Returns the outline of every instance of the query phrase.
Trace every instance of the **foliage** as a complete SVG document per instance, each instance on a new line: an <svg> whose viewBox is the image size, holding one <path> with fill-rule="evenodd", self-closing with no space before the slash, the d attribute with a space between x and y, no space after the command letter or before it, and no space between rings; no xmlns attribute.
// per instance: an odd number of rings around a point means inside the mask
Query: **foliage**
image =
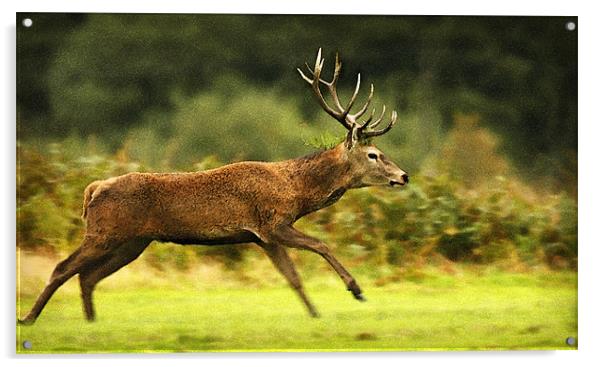
<svg viewBox="0 0 602 367"><path fill-rule="evenodd" d="M490 182L499 176L509 175L511 171L506 159L499 152L497 137L488 130L479 125L479 115L462 115L458 114L454 118L454 126L443 141L437 152L431 154L425 163L425 170L432 170L436 173L445 173L455 180L460 180L466 187L475 187Z"/></svg>
<svg viewBox="0 0 602 367"><path fill-rule="evenodd" d="M413 175L411 184L402 190L373 188L349 191L336 205L309 215L297 224L302 229L323 239L349 262L368 262L375 265L374 276L398 276L407 268L417 269L428 263L453 269L454 262L495 265L505 269L518 271L543 266L555 268L577 268L577 210L575 200L565 194L535 194L533 190L517 181L499 177L478 188L468 188L462 182L444 174L434 176ZM59 145L50 145L47 156L21 143L19 147L17 220L18 246L25 248L47 247L60 252L75 248L80 240L83 228L80 219L83 190L88 183L135 170L148 170L145 166L132 162L124 150L113 156L97 156L69 158ZM159 269L168 263L184 269L197 256L224 259L230 268L255 253L227 246L210 249L203 247L187 252L167 250L155 245L148 261L160 264ZM208 156L198 163L190 165L190 169L204 169L219 166L221 162L214 156ZM393 269L393 274L380 273L382 269Z"/></svg>
<svg viewBox="0 0 602 367"><path fill-rule="evenodd" d="M397 193L380 190L365 190L351 191L335 206L313 214L304 225L311 226L318 224L330 243L346 247L338 250L353 258L372 261L377 265L389 264L412 268L428 263L445 267L450 261L497 265L508 270L520 271L545 264L554 268L575 268L577 264L577 212L575 202L564 194L535 199L522 197L522 188L502 178L490 187L478 191L465 189L460 184L445 176L432 177L414 177L412 183L404 191Z"/></svg>
<svg viewBox="0 0 602 367"><path fill-rule="evenodd" d="M18 159L17 172L17 223L18 245L25 247L49 246L58 250L73 248L75 243L80 240L82 231L80 219L84 189L91 181L125 173L138 169L140 165L130 162L125 162L118 157L111 159L99 156L91 156L74 159L68 158L59 144L52 144L44 154L34 150L25 148L19 143L17 155Z"/></svg>
<svg viewBox="0 0 602 367"><path fill-rule="evenodd" d="M325 133L321 133L316 136L312 136L308 138L304 139L304 144L313 148L318 149L329 149L333 148L340 143L344 141L345 138L342 136L338 136L327 132Z"/></svg>

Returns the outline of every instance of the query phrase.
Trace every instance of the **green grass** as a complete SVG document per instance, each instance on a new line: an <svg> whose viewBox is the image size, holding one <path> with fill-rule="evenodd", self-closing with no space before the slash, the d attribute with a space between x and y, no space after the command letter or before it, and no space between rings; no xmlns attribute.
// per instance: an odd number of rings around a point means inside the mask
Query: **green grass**
<svg viewBox="0 0 602 367"><path fill-rule="evenodd" d="M467 275L434 277L412 282L408 281L378 287L369 281L363 282L367 303L356 302L341 284L313 279L307 286L308 293L322 315L318 320L310 318L292 291L281 284L257 288L240 286L221 289L216 286L203 290L179 285L179 289L153 286L123 290L99 287L94 297L99 320L94 323L84 322L79 295L73 290L60 290L50 302L34 326L17 326L17 353L88 352L275 351L378 350L505 349L576 349L565 345L567 336L577 337L577 279L575 273L528 274L493 273L485 276ZM22 296L20 308L22 313L32 305L34 297ZM22 346L24 340L31 341L33 348L26 351Z"/></svg>

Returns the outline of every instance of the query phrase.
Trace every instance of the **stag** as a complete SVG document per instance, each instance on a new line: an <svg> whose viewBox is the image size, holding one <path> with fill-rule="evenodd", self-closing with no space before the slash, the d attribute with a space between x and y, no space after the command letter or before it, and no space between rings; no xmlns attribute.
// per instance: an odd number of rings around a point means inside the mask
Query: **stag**
<svg viewBox="0 0 602 367"><path fill-rule="evenodd" d="M360 89L360 75L358 74L355 90L345 107L339 100L337 86L342 64L337 54L332 81L321 79L324 61L319 49L313 71L308 65L309 75L298 69L301 76L311 87L321 107L348 131L345 140L333 148L315 153L309 156L278 162L240 162L205 171L188 173L132 173L91 183L85 190L82 216L86 223L86 231L81 246L56 266L48 283L25 318L20 323L33 324L54 292L71 277L78 274L85 316L90 322L96 318L91 296L97 283L136 259L152 241L207 245L253 243L261 247L303 302L311 316L317 317L319 313L307 297L298 274L287 252L288 248L308 250L318 254L325 259L341 278L347 288L357 300L364 301L362 291L352 276L335 257L326 244L295 229L293 225L299 218L335 203L347 190L371 186L403 186L409 182L408 175L370 143L369 139L388 133L398 117L394 110L385 128L376 129L383 121L386 108L375 118L375 109L365 120L359 121L369 108L375 90L372 85L366 102L355 113L351 112ZM328 104L322 92L323 86L330 93L333 105Z"/></svg>

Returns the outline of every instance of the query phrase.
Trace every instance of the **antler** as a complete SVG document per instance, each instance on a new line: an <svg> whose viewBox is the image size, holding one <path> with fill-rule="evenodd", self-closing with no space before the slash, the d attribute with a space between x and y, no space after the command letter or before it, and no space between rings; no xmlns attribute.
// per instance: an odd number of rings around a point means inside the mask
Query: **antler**
<svg viewBox="0 0 602 367"><path fill-rule="evenodd" d="M390 121L386 127L380 130L372 130L382 122L386 109L385 105L379 118L372 122L375 110L373 109L369 117L360 124L357 120L365 114L369 107L374 93L374 87L371 83L370 93L366 102L355 114L351 114L350 112L357 98L361 82L361 76L358 72L356 87L349 101L344 108L338 97L336 86L341 70L342 65L337 52L335 63L335 67L332 81L328 82L320 78L321 77L324 60L321 56L321 47L318 51L313 72L306 62L306 65L312 78L307 77L299 68L297 70L303 79L310 84L320 104L325 111L339 122L349 131L348 138L349 147L353 146L359 139L379 136L389 131L395 123L397 118L396 110L392 112ZM334 102L334 108L330 106L325 100L319 85L322 84L326 86Z"/></svg>

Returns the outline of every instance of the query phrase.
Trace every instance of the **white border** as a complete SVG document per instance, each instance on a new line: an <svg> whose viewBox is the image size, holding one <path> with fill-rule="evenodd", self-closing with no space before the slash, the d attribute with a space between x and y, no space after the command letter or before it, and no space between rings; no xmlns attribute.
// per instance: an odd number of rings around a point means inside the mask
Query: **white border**
<svg viewBox="0 0 602 367"><path fill-rule="evenodd" d="M167 2L163 0L146 0L143 4L139 2L128 2L116 0L96 1L58 0L51 1L35 0L20 1L13 6L16 11L59 12L128 12L151 13L277 13L326 14L394 14L417 15L436 15L440 14L459 15L576 15L577 11L584 7L577 5L578 1L571 2L554 0L548 0L544 4L518 0L509 0L494 2L488 2L473 0L439 1L428 0L414 1L408 1L401 4L385 0L333 0L329 1L319 0L292 1L266 0L245 1L237 0L225 0L206 2L194 2L182 0L176 0Z"/></svg>
<svg viewBox="0 0 602 367"><path fill-rule="evenodd" d="M3 197L1 215L4 236L2 257L3 273L1 310L3 330L0 334L3 359L10 365L45 366L103 366L108 363L123 362L148 366L162 366L166 364L191 365L205 364L218 365L305 366L309 364L329 365L336 364L356 366L374 362L380 365L410 365L417 364L455 366L501 366L531 364L561 366L588 364L594 360L598 351L601 303L599 293L601 246L596 229L599 221L597 208L602 207L598 193L600 165L600 130L599 87L602 83L600 73L599 16L592 2L562 1L529 2L522 0L509 0L492 2L460 0L450 1L405 1L401 5L385 0L355 1L302 0L292 3L277 0L249 1L220 0L205 4L182 0L149 0L139 3L120 0L86 1L63 0L43 1L22 0L11 4L2 3L2 40L0 106L3 118L0 128L2 159L0 169L3 175L0 184ZM539 352L352 353L308 354L240 354L232 355L216 354L159 356L35 357L15 356L14 315L15 290L14 286L15 176L14 129L15 113L15 15L16 11L73 12L217 13L305 13L387 14L514 15L577 15L579 36L579 249L579 351Z"/></svg>

